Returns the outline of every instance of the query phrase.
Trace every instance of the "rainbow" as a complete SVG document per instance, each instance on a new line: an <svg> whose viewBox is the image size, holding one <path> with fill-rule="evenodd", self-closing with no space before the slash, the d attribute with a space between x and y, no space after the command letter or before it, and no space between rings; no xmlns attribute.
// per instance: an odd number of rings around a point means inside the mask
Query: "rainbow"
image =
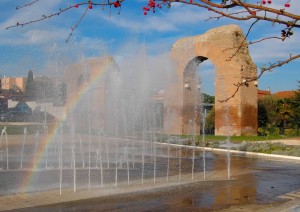
<svg viewBox="0 0 300 212"><path fill-rule="evenodd" d="M75 92L67 100L65 111L65 118L59 122L51 129L49 129L47 136L43 136L39 143L34 156L31 161L29 171L23 179L20 186L20 191L26 193L35 176L36 171L38 170L41 165L42 160L45 156L46 150L51 143L53 141L57 139L59 134L60 130L65 122L66 118L76 109L76 107L84 95L99 82L99 80L104 73L108 72L115 63L111 57L105 57L100 59L95 59L89 60L86 64L90 65L91 67L90 75L86 82L81 84ZM82 64L73 66L78 70L78 67L83 67ZM69 72L73 72L71 68ZM82 69L78 72L82 73Z"/></svg>

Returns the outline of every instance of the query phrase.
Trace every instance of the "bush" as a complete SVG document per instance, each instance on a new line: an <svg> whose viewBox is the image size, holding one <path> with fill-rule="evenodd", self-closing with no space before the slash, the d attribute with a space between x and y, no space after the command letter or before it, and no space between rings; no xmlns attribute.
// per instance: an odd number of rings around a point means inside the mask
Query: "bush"
<svg viewBox="0 0 300 212"><path fill-rule="evenodd" d="M266 136L274 135L278 135L280 134L279 130L280 129L276 127L275 124L272 124L268 123L267 126L258 128L258 131L259 135Z"/></svg>
<svg viewBox="0 0 300 212"><path fill-rule="evenodd" d="M285 135L288 136L298 136L299 134L299 129L285 129Z"/></svg>
<svg viewBox="0 0 300 212"><path fill-rule="evenodd" d="M243 144L242 146L237 148L238 150L243 151L253 152L264 153L270 154L275 152L276 151L284 151L286 150L286 146L283 144L279 142L274 143L272 142L243 142Z"/></svg>
<svg viewBox="0 0 300 212"><path fill-rule="evenodd" d="M300 157L300 147L291 147L293 148L288 148L284 151L281 151L277 150L279 151L274 151L273 154L278 154L282 155L295 156Z"/></svg>

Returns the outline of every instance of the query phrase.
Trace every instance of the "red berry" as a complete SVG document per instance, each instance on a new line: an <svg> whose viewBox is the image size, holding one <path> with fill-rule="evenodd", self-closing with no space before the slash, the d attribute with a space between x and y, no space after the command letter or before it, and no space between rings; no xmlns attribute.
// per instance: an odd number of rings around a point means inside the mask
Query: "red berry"
<svg viewBox="0 0 300 212"><path fill-rule="evenodd" d="M77 4L76 3L75 8L78 8L79 6L79 4Z"/></svg>
<svg viewBox="0 0 300 212"><path fill-rule="evenodd" d="M89 4L89 9L92 9L93 8L92 4Z"/></svg>
<svg viewBox="0 0 300 212"><path fill-rule="evenodd" d="M253 16L256 16L256 11L253 11L251 12Z"/></svg>
<svg viewBox="0 0 300 212"><path fill-rule="evenodd" d="M147 15L147 13L148 12L144 11L144 15Z"/></svg>
<svg viewBox="0 0 300 212"><path fill-rule="evenodd" d="M190 0L190 3L193 3L193 0Z"/></svg>
<svg viewBox="0 0 300 212"><path fill-rule="evenodd" d="M290 5L291 4L287 3L283 6L288 7L290 7Z"/></svg>
<svg viewBox="0 0 300 212"><path fill-rule="evenodd" d="M266 4L266 1L264 0L262 2L262 4Z"/></svg>
<svg viewBox="0 0 300 212"><path fill-rule="evenodd" d="M269 0L267 1L269 5L270 4L272 3L272 0Z"/></svg>
<svg viewBox="0 0 300 212"><path fill-rule="evenodd" d="M117 1L113 3L115 8L120 7L120 3Z"/></svg>

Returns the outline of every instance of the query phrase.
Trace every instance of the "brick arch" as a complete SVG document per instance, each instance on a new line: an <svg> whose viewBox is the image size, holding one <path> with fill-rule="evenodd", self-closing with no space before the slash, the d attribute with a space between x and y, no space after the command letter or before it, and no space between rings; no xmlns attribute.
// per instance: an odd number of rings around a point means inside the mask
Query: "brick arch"
<svg viewBox="0 0 300 212"><path fill-rule="evenodd" d="M184 134L188 133L188 122L196 116L199 116L199 112L193 114L189 113L187 108L194 107L190 98L197 93L197 86L192 83L189 89L186 89L186 78L185 74L188 68L193 61L197 60L201 62L207 59L213 63L215 71L215 135L257 135L257 88L253 83L249 83L248 87L242 87L233 98L224 103L219 101L232 95L236 89L234 83L242 81L244 78L256 76L256 67L251 58L247 47L242 47L236 55L231 59L232 55L236 53L236 46L243 42L245 37L241 29L235 25L228 25L210 30L204 34L196 36L184 38L177 41L173 46L170 54L172 59L176 77L169 83L165 90L165 95L164 106L165 110L164 117L164 128L165 132L173 134ZM199 122L198 120L196 132L199 134ZM196 69L191 71L194 76L196 76Z"/></svg>

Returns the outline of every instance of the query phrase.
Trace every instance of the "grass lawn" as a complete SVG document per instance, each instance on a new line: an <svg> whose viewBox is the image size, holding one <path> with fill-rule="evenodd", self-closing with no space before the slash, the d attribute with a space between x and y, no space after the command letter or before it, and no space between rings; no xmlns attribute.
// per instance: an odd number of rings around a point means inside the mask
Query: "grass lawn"
<svg viewBox="0 0 300 212"><path fill-rule="evenodd" d="M43 132L44 126L42 123L38 124L30 124L30 123L22 125L13 125L13 123L9 123L11 124L0 126L0 134L2 129L6 126L6 131L8 135L15 135L22 134L24 133L24 129L26 126L27 134L35 134L38 130L41 134ZM281 139L292 138L292 136L283 136L279 135L275 136L234 136L228 137L232 143L239 143L245 141L260 141L277 140ZM225 136L205 135L205 142L217 142L224 141L228 138ZM191 135L181 135L180 138L184 139L188 139L192 140L193 136ZM202 135L196 135L195 137L197 141L202 141L203 137ZM48 130L55 126L52 124L48 124ZM173 136L176 137L178 136Z"/></svg>
<svg viewBox="0 0 300 212"><path fill-rule="evenodd" d="M225 136L206 135L205 134L205 138L204 138L206 142L223 141L225 141L228 137L230 140L230 142L235 143L239 143L245 141L261 141L276 140L290 138L292 138L292 136L283 136L279 135L267 136L233 136L229 137ZM202 141L203 138L202 135L197 135L196 138L198 141ZM191 138L194 136L189 136L183 135L182 138Z"/></svg>

